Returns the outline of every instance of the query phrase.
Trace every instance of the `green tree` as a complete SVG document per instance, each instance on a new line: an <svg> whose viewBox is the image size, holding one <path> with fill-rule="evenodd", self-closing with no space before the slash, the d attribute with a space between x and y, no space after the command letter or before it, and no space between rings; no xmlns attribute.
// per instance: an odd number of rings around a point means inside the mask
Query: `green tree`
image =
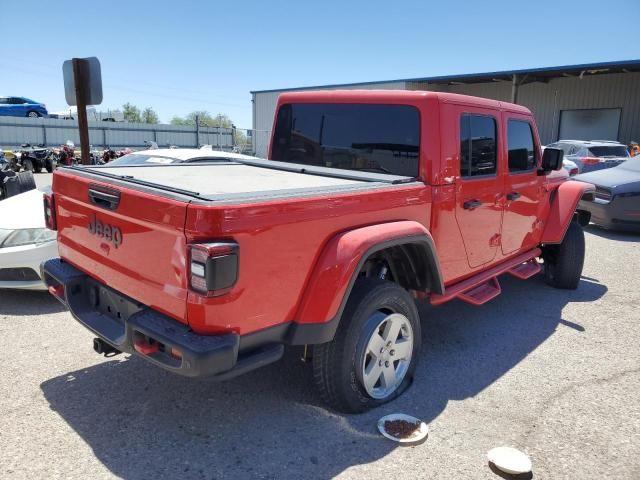
<svg viewBox="0 0 640 480"><path fill-rule="evenodd" d="M245 153L250 151L251 147L249 140L247 136L244 131L235 128L234 133L234 142L236 146L241 153Z"/></svg>
<svg viewBox="0 0 640 480"><path fill-rule="evenodd" d="M183 118L178 116L174 116L170 121L170 124L175 125L182 126L189 125L187 122L187 120Z"/></svg>
<svg viewBox="0 0 640 480"><path fill-rule="evenodd" d="M148 107L143 110L141 117L142 115L142 121L143 123L152 124L158 124L159 122L159 118L157 114L151 107Z"/></svg>
<svg viewBox="0 0 640 480"><path fill-rule="evenodd" d="M123 109L123 116L125 121L135 123L141 123L142 121L141 113L138 107L127 102L123 106L122 111Z"/></svg>
<svg viewBox="0 0 640 480"><path fill-rule="evenodd" d="M174 125L194 125L197 117L201 127L202 126L232 128L232 120L225 114L218 114L214 116L207 111L194 111L183 117L174 116L170 123Z"/></svg>

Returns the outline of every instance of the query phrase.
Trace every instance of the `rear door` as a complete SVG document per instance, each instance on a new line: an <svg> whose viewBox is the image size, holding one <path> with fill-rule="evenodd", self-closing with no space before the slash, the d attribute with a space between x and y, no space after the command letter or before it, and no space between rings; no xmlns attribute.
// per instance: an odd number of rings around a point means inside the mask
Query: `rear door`
<svg viewBox="0 0 640 480"><path fill-rule="evenodd" d="M26 104L24 100L20 98L16 97L10 97L9 100L11 111L11 116L17 116L21 117L26 116L27 112Z"/></svg>
<svg viewBox="0 0 640 480"><path fill-rule="evenodd" d="M499 166L500 150L498 146L498 126L499 112L488 109L464 106L459 108L460 170L456 186L456 206L455 210L456 220L462 236L470 268L479 267L493 261L499 248L502 217L502 205L500 201L500 194L503 188L503 180L500 174Z"/></svg>
<svg viewBox="0 0 640 480"><path fill-rule="evenodd" d="M185 323L187 290L186 269L186 246L184 232L187 203L174 199L104 183L98 176L81 175L71 171L57 171L54 177L53 188L57 216L59 253L62 258L102 283L142 303Z"/></svg>
<svg viewBox="0 0 640 480"><path fill-rule="evenodd" d="M540 155L537 145L535 131L530 118L526 116L505 112L503 116L503 137L506 141L507 158L506 167L505 187L503 201L505 206L502 227L502 254L508 255L519 250L524 250L532 248L538 244L542 231L542 224L538 222L538 217L541 198L544 194L543 188L544 176L537 175L537 168L540 159Z"/></svg>

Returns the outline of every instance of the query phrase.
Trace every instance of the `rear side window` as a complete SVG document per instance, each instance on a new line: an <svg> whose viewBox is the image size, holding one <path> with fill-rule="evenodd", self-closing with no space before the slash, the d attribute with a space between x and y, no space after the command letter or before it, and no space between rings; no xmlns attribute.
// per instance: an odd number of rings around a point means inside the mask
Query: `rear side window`
<svg viewBox="0 0 640 480"><path fill-rule="evenodd" d="M471 177L483 175L495 175L497 162L496 147L496 122L494 118L489 116L465 114L461 116L460 125L460 168L461 176L466 177Z"/></svg>
<svg viewBox="0 0 640 480"><path fill-rule="evenodd" d="M275 128L271 159L279 161L343 169L383 173L405 176L417 177L419 172L420 126L419 112L415 107L402 105L359 104L285 104L279 109Z"/></svg>
<svg viewBox="0 0 640 480"><path fill-rule="evenodd" d="M527 121L512 120L508 120L508 156L509 172L530 171L536 166L536 157L532 130L530 125Z"/></svg>
<svg viewBox="0 0 640 480"><path fill-rule="evenodd" d="M621 145L617 146L594 146L588 148L592 156L597 157L628 157L629 155L628 151L626 147Z"/></svg>

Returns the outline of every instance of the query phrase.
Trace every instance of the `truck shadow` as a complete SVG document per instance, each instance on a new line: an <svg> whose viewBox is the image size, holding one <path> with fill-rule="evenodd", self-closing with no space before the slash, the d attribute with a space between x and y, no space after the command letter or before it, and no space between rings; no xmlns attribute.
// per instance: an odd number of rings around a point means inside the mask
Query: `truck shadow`
<svg viewBox="0 0 640 480"><path fill-rule="evenodd" d="M575 335L585 334L582 326L562 319L562 310L568 302L591 302L604 295L608 289L595 281L583 279L577 291L554 290L536 279L526 282L502 277L505 294L479 309L456 301L437 308L421 306L424 347L413 386L395 402L362 415L338 415L326 410L315 394L311 369L298 361L300 351L290 350L281 362L224 383L188 380L159 370L136 358L109 361L43 382L41 388L50 405L92 449L97 458L114 474L125 479L168 478L332 478L352 466L369 463L385 456L396 446L376 434L375 427L378 418L388 413L401 411L431 422L443 412L449 401L473 397L496 381L541 344L559 328L571 328Z"/></svg>
<svg viewBox="0 0 640 480"><path fill-rule="evenodd" d="M56 313L62 312L66 310L61 303L46 291L32 291L22 290L0 289L0 315L10 315L14 316L23 315L36 315Z"/></svg>

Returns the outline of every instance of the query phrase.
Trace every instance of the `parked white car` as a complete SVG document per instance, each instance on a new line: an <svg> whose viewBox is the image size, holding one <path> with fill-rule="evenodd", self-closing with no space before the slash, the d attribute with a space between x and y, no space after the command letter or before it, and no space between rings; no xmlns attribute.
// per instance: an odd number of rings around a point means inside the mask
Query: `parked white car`
<svg viewBox="0 0 640 480"><path fill-rule="evenodd" d="M5 288L35 290L47 290L40 276L40 264L44 261L57 256L56 232L49 230L45 227L43 204L43 192L38 190L32 190L10 197L0 203L0 288Z"/></svg>

